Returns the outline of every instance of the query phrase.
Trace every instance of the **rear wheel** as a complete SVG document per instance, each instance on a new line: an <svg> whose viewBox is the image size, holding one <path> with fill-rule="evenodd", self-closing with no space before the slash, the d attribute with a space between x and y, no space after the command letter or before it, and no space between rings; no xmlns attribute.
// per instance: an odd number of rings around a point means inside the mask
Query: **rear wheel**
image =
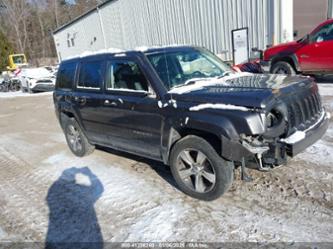
<svg viewBox="0 0 333 249"><path fill-rule="evenodd" d="M180 189L185 193L195 198L208 201L216 199L228 190L233 180L233 170L234 168L232 163L226 161L218 155L214 148L205 139L191 135L185 137L175 144L171 152L170 159L170 165L172 173Z"/></svg>
<svg viewBox="0 0 333 249"><path fill-rule="evenodd" d="M296 71L290 63L283 61L281 61L276 63L272 66L271 73L276 74L294 75L296 75Z"/></svg>
<svg viewBox="0 0 333 249"><path fill-rule="evenodd" d="M88 142L88 140L82 131L80 127L74 118L68 118L63 126L64 128L66 140L68 145L70 149L76 156L81 157L91 154L94 150L95 147Z"/></svg>

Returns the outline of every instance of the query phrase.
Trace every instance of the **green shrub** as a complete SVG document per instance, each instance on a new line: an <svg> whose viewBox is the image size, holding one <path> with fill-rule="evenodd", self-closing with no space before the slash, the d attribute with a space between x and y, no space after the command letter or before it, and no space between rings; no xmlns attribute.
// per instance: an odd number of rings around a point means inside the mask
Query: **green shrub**
<svg viewBox="0 0 333 249"><path fill-rule="evenodd" d="M6 70L6 68L8 64L8 56L13 53L13 48L11 44L5 35L0 31L0 71Z"/></svg>

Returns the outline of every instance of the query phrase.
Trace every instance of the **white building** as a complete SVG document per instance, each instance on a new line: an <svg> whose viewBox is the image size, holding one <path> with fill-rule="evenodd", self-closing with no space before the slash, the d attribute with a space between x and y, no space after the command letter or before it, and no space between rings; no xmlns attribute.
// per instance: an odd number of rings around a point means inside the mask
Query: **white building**
<svg viewBox="0 0 333 249"><path fill-rule="evenodd" d="M250 48L255 47L263 49L268 45L294 40L294 33L296 29L299 36L311 31L317 24L332 16L333 12L332 0L202 0L109 0L54 31L54 38L59 60L80 54L85 51L94 51L106 48L114 48L129 49L141 46L176 44L187 44L203 46L222 56L226 60L232 60L231 30L248 27L249 31L249 42Z"/></svg>

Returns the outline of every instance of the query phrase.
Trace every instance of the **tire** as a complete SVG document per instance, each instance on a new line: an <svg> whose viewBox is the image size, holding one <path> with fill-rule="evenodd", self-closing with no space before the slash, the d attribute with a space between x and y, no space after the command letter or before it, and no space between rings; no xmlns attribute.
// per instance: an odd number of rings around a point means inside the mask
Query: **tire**
<svg viewBox="0 0 333 249"><path fill-rule="evenodd" d="M276 74L294 75L296 75L296 71L293 66L289 63L284 61L281 61L276 63L272 66L271 73Z"/></svg>
<svg viewBox="0 0 333 249"><path fill-rule="evenodd" d="M202 138L193 135L189 135L178 141L173 147L170 154L170 166L172 174L181 191L190 196L201 200L208 201L215 200L226 192L229 188L233 180L233 171L234 167L232 162L229 162L220 157L212 146L212 145Z"/></svg>
<svg viewBox="0 0 333 249"><path fill-rule="evenodd" d="M64 131L67 143L69 147L73 154L79 157L83 157L88 155L92 153L94 151L95 147L91 144L89 142L87 138L82 131L76 120L73 118L66 118L63 124L61 125L64 127Z"/></svg>

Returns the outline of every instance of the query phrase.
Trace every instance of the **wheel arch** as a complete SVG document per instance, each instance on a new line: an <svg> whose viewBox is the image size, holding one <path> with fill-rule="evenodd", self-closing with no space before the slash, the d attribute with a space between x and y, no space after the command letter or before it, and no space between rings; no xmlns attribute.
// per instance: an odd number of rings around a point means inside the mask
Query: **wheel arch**
<svg viewBox="0 0 333 249"><path fill-rule="evenodd" d="M169 159L170 153L174 145L181 139L189 135L195 135L204 139L209 142L219 155L222 156L222 137L226 138L226 140L233 139L231 138L239 137L231 123L226 120L223 122L218 124L213 122L212 118L209 123L191 119L190 120L187 125L183 122L175 124L169 125L164 126L163 130L162 141L162 157L165 164L169 164ZM169 122L164 123L168 124Z"/></svg>
<svg viewBox="0 0 333 249"><path fill-rule="evenodd" d="M283 54L285 55L280 55L273 57L271 61L271 65L270 72L271 72L274 65L278 62L279 62L283 61L288 63L293 67L296 72L300 72L301 71L298 60L297 56L294 54Z"/></svg>
<svg viewBox="0 0 333 249"><path fill-rule="evenodd" d="M80 118L79 118L72 112L64 109L60 111L59 119L61 127L65 132L65 130L63 126L66 122L67 119L75 119L75 120L78 124L81 130L87 138L89 141L89 136L86 135L88 135L85 129L84 128L83 124L81 122Z"/></svg>

